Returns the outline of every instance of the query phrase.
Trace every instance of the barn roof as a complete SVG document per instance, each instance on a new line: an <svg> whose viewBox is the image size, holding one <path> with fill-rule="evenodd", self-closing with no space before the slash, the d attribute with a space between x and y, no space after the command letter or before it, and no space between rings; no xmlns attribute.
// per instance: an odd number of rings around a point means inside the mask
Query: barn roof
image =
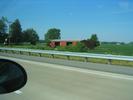
<svg viewBox="0 0 133 100"><path fill-rule="evenodd" d="M80 41L82 40L72 40L68 39L68 40L59 39L55 39L50 41L57 42L66 41L67 42Z"/></svg>

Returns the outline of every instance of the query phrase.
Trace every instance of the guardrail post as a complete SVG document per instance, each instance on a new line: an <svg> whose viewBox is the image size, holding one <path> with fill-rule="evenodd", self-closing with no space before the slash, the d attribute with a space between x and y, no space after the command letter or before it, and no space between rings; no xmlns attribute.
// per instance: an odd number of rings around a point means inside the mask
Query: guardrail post
<svg viewBox="0 0 133 100"><path fill-rule="evenodd" d="M15 51L11 50L12 53L15 53L13 52Z"/></svg>
<svg viewBox="0 0 133 100"><path fill-rule="evenodd" d="M7 53L7 50L5 50L5 53Z"/></svg>
<svg viewBox="0 0 133 100"><path fill-rule="evenodd" d="M85 57L85 62L88 62L88 57Z"/></svg>
<svg viewBox="0 0 133 100"><path fill-rule="evenodd" d="M31 52L28 52L30 57L31 53Z"/></svg>
<svg viewBox="0 0 133 100"><path fill-rule="evenodd" d="M3 50L0 51L3 52Z"/></svg>
<svg viewBox="0 0 133 100"><path fill-rule="evenodd" d="M108 59L108 64L112 64L112 59Z"/></svg>
<svg viewBox="0 0 133 100"><path fill-rule="evenodd" d="M21 50L20 52L20 56L22 54Z"/></svg>
<svg viewBox="0 0 133 100"><path fill-rule="evenodd" d="M68 54L67 59L68 60L70 60L70 56Z"/></svg>
<svg viewBox="0 0 133 100"><path fill-rule="evenodd" d="M52 58L54 58L54 54L50 54L52 55Z"/></svg>
<svg viewBox="0 0 133 100"><path fill-rule="evenodd" d="M40 58L41 57L41 53L39 53Z"/></svg>

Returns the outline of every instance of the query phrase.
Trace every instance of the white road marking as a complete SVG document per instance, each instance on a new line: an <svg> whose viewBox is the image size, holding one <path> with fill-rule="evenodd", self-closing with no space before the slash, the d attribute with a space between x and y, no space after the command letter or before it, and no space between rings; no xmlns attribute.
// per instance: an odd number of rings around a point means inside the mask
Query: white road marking
<svg viewBox="0 0 133 100"><path fill-rule="evenodd" d="M22 94L22 91L18 90L13 93L15 93L19 95Z"/></svg>
<svg viewBox="0 0 133 100"><path fill-rule="evenodd" d="M106 72L98 71L86 69L84 69L73 67L66 66L62 65L52 64L40 62L25 60L17 58L14 58L1 56L0 57L13 60L23 62L30 63L38 65L45 66L43 65L48 66L54 68L63 69L72 71L76 71L88 74L96 75L101 76L113 78L123 79L128 80L132 80L133 82L133 76L121 74Z"/></svg>

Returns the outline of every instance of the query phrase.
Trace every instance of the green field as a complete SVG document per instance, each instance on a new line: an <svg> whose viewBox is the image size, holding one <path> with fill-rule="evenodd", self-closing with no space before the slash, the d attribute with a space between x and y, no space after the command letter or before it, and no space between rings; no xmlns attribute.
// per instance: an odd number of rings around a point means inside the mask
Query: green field
<svg viewBox="0 0 133 100"><path fill-rule="evenodd" d="M133 44L126 44L122 45L108 44L100 44L102 45L96 48L94 49L96 50L88 50L88 52L95 53L100 53L109 54L118 55L122 55L133 56Z"/></svg>

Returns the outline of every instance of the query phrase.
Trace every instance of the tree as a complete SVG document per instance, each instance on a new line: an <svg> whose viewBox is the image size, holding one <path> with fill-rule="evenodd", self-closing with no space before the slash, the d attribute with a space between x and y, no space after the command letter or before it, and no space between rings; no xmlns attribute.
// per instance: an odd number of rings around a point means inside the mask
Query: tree
<svg viewBox="0 0 133 100"><path fill-rule="evenodd" d="M3 16L0 20L0 43L4 43L4 42L8 35L6 33L7 27L6 23L4 19L4 18Z"/></svg>
<svg viewBox="0 0 133 100"><path fill-rule="evenodd" d="M3 16L0 20L0 33L6 33L7 27L5 20L4 21Z"/></svg>
<svg viewBox="0 0 133 100"><path fill-rule="evenodd" d="M10 26L9 33L11 40L10 38L10 42L17 44L21 42L22 40L22 30L20 22L17 18Z"/></svg>
<svg viewBox="0 0 133 100"><path fill-rule="evenodd" d="M133 42L132 42L127 43L133 45Z"/></svg>
<svg viewBox="0 0 133 100"><path fill-rule="evenodd" d="M90 49L94 49L96 46L96 42L92 40L88 40L90 39L86 40L82 40L81 43L84 43L85 46Z"/></svg>
<svg viewBox="0 0 133 100"><path fill-rule="evenodd" d="M49 29L47 33L45 35L45 41L47 42L54 39L60 39L61 38L60 34L61 36L60 29L52 28L53 29Z"/></svg>
<svg viewBox="0 0 133 100"><path fill-rule="evenodd" d="M23 42L29 42L34 45L35 45L38 40L39 42L39 37L37 33L34 29L30 28L32 29L28 29L24 31L23 32L23 36L22 34L23 38Z"/></svg>
<svg viewBox="0 0 133 100"><path fill-rule="evenodd" d="M94 49L96 47L100 45L100 43L96 34L92 34L91 38L86 40L82 40L81 43L85 43L83 44L90 49Z"/></svg>
<svg viewBox="0 0 133 100"><path fill-rule="evenodd" d="M6 33L0 33L0 43L4 43L6 38L8 37L8 34Z"/></svg>
<svg viewBox="0 0 133 100"><path fill-rule="evenodd" d="M99 46L100 44L100 43L96 34L92 34L91 39L90 37L91 42L96 42L95 45L95 46Z"/></svg>

